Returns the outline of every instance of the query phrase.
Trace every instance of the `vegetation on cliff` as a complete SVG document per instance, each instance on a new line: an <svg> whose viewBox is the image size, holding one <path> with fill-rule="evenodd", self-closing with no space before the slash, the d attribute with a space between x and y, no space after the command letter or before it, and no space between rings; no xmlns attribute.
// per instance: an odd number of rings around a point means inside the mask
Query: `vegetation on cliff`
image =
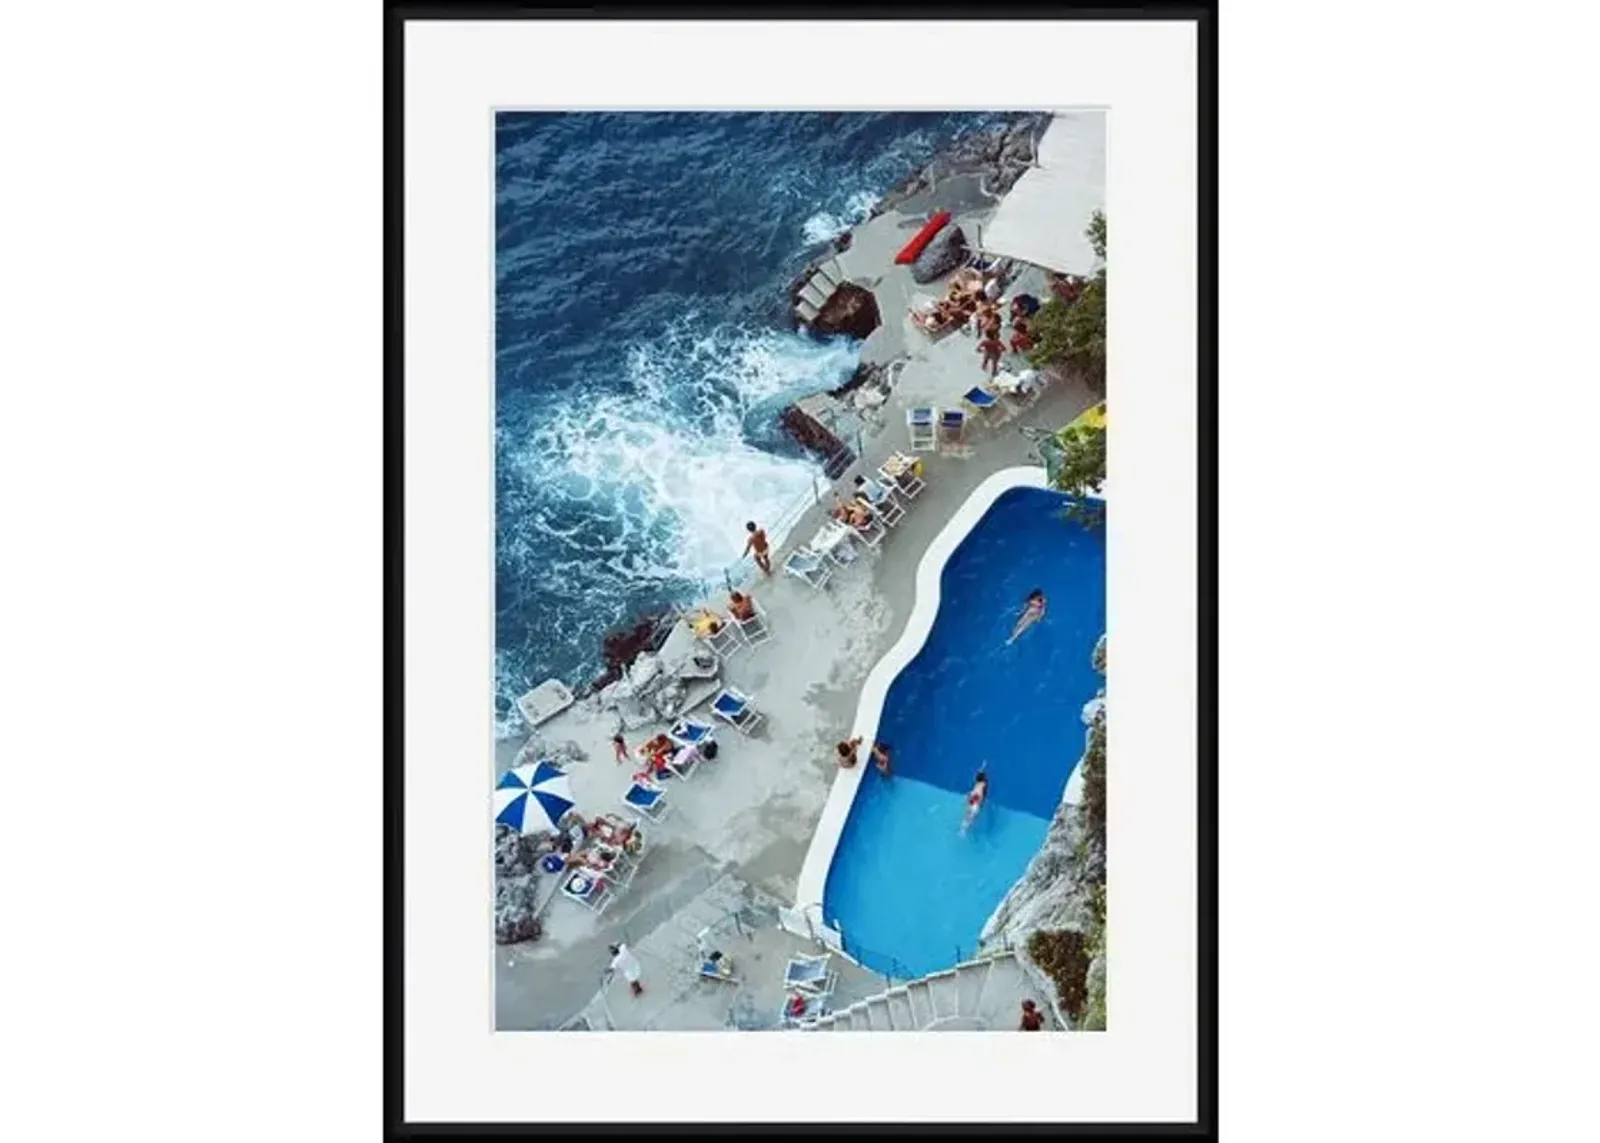
<svg viewBox="0 0 1600 1143"><path fill-rule="evenodd" d="M1073 282L1075 297L1069 301L1058 294L1048 300L1035 317L1032 328L1035 346L1028 356L1035 368L1065 366L1077 370L1099 391L1104 392L1106 352L1106 219L1102 212L1096 211L1086 231L1099 265L1091 277Z"/></svg>

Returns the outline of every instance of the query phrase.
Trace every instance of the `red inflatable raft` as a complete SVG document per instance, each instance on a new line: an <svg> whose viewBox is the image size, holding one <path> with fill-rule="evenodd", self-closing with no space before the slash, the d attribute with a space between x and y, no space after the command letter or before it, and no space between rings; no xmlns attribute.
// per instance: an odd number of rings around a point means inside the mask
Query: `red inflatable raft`
<svg viewBox="0 0 1600 1143"><path fill-rule="evenodd" d="M951 214L947 211L940 211L929 220L896 256L894 260L896 264L906 265L914 261L932 239L951 219Z"/></svg>

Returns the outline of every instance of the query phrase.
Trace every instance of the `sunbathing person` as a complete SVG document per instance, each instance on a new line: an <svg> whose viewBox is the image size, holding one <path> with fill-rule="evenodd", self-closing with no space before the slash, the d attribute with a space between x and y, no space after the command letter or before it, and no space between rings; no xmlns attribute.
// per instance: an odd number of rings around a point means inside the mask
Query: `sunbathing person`
<svg viewBox="0 0 1600 1143"><path fill-rule="evenodd" d="M702 607L691 613L688 617L691 628L696 636L702 638L713 636L719 632L723 624L723 619L715 612L707 608Z"/></svg>
<svg viewBox="0 0 1600 1143"><path fill-rule="evenodd" d="M844 768L853 768L857 763L857 750L862 740L860 737L853 737L837 744L836 751L839 767Z"/></svg>
<svg viewBox="0 0 1600 1143"><path fill-rule="evenodd" d="M1008 640L1007 645L1013 642L1027 629L1043 617L1045 613L1046 603L1044 594L1039 588L1031 592Z"/></svg>
<svg viewBox="0 0 1600 1143"><path fill-rule="evenodd" d="M883 503L889 495L888 490L878 483L861 473L855 477L854 486L857 491L857 496L875 507Z"/></svg>
<svg viewBox="0 0 1600 1143"><path fill-rule="evenodd" d="M752 598L738 591L733 591L730 595L729 610L734 619L743 622L747 622L756 616L755 604Z"/></svg>
<svg viewBox="0 0 1600 1143"><path fill-rule="evenodd" d="M834 518L858 531L865 531L870 528L873 518L872 507L863 499L853 499L847 504L835 493L835 507L832 513Z"/></svg>
<svg viewBox="0 0 1600 1143"><path fill-rule="evenodd" d="M596 818L593 824L595 837L604 844L617 847L627 853L638 846L640 837L636 826L611 816Z"/></svg>

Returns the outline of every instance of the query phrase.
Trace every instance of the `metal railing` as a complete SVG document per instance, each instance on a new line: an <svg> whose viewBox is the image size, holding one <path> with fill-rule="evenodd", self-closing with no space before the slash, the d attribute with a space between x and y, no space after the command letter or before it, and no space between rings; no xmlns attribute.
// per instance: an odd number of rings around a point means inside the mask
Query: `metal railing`
<svg viewBox="0 0 1600 1143"><path fill-rule="evenodd" d="M864 436L859 428L852 432L853 445L842 443L839 448L821 457L819 467L812 472L810 486L806 491L798 495L773 518L757 522L768 534L771 554L774 558L791 537L791 533L808 511L825 503L834 489L833 483L858 459L864 455ZM756 575L756 565L750 556L742 556L721 569L721 589L729 592L751 583ZM717 589L717 585L699 581L708 598Z"/></svg>

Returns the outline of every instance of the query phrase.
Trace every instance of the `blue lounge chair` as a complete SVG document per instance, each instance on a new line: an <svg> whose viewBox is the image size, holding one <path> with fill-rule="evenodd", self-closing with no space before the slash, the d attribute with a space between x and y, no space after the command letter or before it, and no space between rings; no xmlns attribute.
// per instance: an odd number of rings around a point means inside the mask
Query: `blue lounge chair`
<svg viewBox="0 0 1600 1143"><path fill-rule="evenodd" d="M963 397L964 404L974 410L975 414L991 420L997 415L997 411L1003 408L1000 398L997 394L979 385L968 391Z"/></svg>
<svg viewBox="0 0 1600 1143"><path fill-rule="evenodd" d="M727 722L743 734L750 735L764 720L764 716L755 709L753 699L732 688L725 688L713 701L713 713L719 718Z"/></svg>
<svg viewBox="0 0 1600 1143"><path fill-rule="evenodd" d="M636 780L622 798L623 803L632 811L652 821L659 822L665 817L668 809L665 791L657 786Z"/></svg>
<svg viewBox="0 0 1600 1143"><path fill-rule="evenodd" d="M701 746L708 741L714 740L715 731L712 725L690 719L684 719L675 724L668 732L668 737L675 743L681 745Z"/></svg>
<svg viewBox="0 0 1600 1143"><path fill-rule="evenodd" d="M965 429L967 418L965 412L959 409L951 409L942 411L939 423L939 444L959 446L964 443Z"/></svg>

